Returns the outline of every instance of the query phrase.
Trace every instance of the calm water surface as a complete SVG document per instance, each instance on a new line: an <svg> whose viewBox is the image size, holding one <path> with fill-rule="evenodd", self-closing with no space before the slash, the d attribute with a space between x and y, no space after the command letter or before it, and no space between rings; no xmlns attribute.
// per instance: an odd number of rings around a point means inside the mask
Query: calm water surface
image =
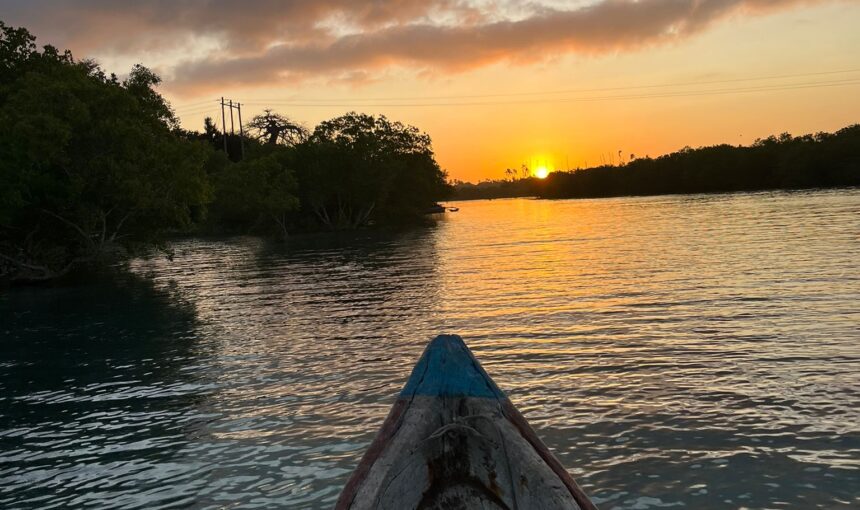
<svg viewBox="0 0 860 510"><path fill-rule="evenodd" d="M161 259L133 263L136 278L51 289L13 289L0 292L0 508L328 508L366 447L428 339L441 332L459 332L556 454L603 509L710 508L859 508L860 495L860 189L823 192L716 195L568 201L505 200L462 203L435 227L403 234L296 238L286 248L248 239L179 242L173 264Z"/></svg>

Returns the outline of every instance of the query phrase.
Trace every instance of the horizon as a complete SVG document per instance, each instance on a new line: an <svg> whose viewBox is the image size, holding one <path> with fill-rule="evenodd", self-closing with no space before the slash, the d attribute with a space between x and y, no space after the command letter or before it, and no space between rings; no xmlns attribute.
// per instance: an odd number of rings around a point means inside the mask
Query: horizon
<svg viewBox="0 0 860 510"><path fill-rule="evenodd" d="M860 68L851 49L860 47L860 5L848 1L756 0L667 2L663 0L534 3L524 7L511 2L377 2L371 7L339 1L279 3L257 2L254 9L194 2L165 6L97 2L55 3L48 10L40 0L22 5L2 0L7 24L29 28L39 43L70 49L77 58L94 58L106 71L126 74L134 63L146 64L164 77L160 92L171 102L185 129L200 130L205 116L218 120L221 95L243 104L245 121L268 107L312 127L321 121L351 111L382 115L417 127L431 136L438 161L450 178L470 182L503 178L506 168L545 166L549 171L610 164L634 155L655 157L687 146L750 145L755 139L785 132L795 135L836 130L858 122Z"/></svg>

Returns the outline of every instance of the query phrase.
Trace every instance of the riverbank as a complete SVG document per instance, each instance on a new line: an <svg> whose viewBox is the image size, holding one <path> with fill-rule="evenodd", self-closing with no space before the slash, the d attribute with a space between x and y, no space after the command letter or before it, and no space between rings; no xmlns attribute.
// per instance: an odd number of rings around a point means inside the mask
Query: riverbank
<svg viewBox="0 0 860 510"><path fill-rule="evenodd" d="M792 136L787 133L758 140L749 146L720 145L693 149L688 147L657 158L629 156L622 164L553 172L545 179L530 177L514 180L486 181L478 184L458 183L455 188L455 199L462 200L535 196L541 198L599 198L604 197L763 191L768 190L824 189L860 186L860 125L852 125L834 132Z"/></svg>
<svg viewBox="0 0 860 510"><path fill-rule="evenodd" d="M166 238L176 232L210 232L287 237L291 232L354 230L373 225L397 225L416 220L450 191L445 172L437 164L430 137L415 127L377 115L350 112L321 122L312 129L268 109L239 128L239 135L219 131L211 117L204 120L202 132L183 129L171 105L157 91L162 79L145 66L135 65L124 81L103 70L93 60L76 60L71 52L36 44L36 38L25 29L10 27L0 21L0 37L4 49L0 77L0 117L4 118L0 167L0 279L36 282L57 279L91 265L103 264L153 249L164 249Z"/></svg>

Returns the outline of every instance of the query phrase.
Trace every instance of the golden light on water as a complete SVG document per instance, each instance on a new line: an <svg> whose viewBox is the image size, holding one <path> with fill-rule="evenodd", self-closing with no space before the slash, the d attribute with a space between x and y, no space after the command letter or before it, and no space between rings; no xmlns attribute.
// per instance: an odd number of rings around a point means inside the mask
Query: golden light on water
<svg viewBox="0 0 860 510"><path fill-rule="evenodd" d="M539 166L535 171L535 177L539 178L540 179L544 179L548 176L550 172L548 168L545 166Z"/></svg>

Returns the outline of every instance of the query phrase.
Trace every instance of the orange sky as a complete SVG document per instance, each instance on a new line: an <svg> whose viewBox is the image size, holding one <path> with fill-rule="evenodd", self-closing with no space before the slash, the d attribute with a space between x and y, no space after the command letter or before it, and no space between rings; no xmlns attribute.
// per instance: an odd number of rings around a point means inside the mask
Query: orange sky
<svg viewBox="0 0 860 510"><path fill-rule="evenodd" d="M0 0L6 23L27 26L44 42L71 48L78 57L94 56L107 70L122 73L137 61L154 68L166 78L162 92L172 101L186 128L199 129L204 115L221 116L215 98L223 96L245 103L245 120L267 106L313 127L317 122L353 110L379 114L417 126L432 135L439 162L453 178L472 181L503 177L505 167L546 164L550 169L600 164L635 155L658 155L687 145L751 143L757 137L787 131L795 134L835 129L860 121L860 2L852 0L625 0L547 1L529 4L500 0L379 0L369 3L341 0L248 1L190 0L179 5L129 1L83 0L63 2Z"/></svg>

